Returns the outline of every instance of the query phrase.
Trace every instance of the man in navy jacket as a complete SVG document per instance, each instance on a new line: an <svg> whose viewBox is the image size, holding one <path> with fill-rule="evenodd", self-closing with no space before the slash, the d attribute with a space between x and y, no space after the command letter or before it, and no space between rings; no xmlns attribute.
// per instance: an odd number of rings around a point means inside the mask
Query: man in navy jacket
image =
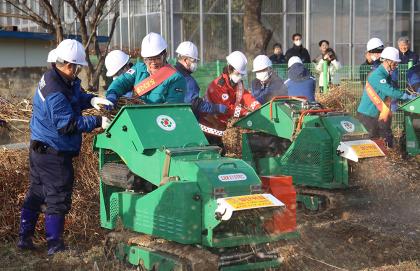
<svg viewBox="0 0 420 271"><path fill-rule="evenodd" d="M56 64L42 76L34 95L32 117L30 123L31 135L29 160L30 164L30 185L23 204L20 223L18 247L22 249L34 249L32 241L41 206L45 206L45 229L49 256L64 249L64 244L62 236L64 228L64 218L71 208L71 200L74 178L74 172L72 164L73 157L78 155L81 147L82 132L89 132L98 127L107 128L111 122L105 117L95 116L82 116L82 110L93 107L99 109L99 104L112 105L108 100L87 94L81 90L80 79L76 78L81 67L86 65L84 48L78 41L69 39L61 42L56 49Z"/></svg>
<svg viewBox="0 0 420 271"><path fill-rule="evenodd" d="M311 76L309 70L305 68L300 58L296 56L289 58L288 65L288 79L284 82L287 87L289 97L290 96L304 96L310 101L315 101L315 97L316 79Z"/></svg>

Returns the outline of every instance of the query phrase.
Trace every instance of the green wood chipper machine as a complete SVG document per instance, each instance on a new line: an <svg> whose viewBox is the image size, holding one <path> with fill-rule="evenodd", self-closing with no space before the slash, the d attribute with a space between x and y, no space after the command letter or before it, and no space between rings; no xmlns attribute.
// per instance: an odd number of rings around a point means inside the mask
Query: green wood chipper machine
<svg viewBox="0 0 420 271"><path fill-rule="evenodd" d="M234 126L244 128L246 132L242 133L242 158L255 168L258 175L288 175L293 177L293 182L297 191L297 201L307 209L315 211L328 209L337 202L337 190L349 189L349 172L348 159L356 162L360 159L385 155L375 142L369 139L367 130L358 120L348 114L327 109L323 109L320 104L308 102L304 97L293 97L283 96L274 98L259 109L236 122Z"/></svg>
<svg viewBox="0 0 420 271"><path fill-rule="evenodd" d="M118 257L147 270L257 270L281 265L281 257L272 242L297 236L295 229L287 232L274 232L269 229L275 214L281 214L285 208L284 203L262 188L261 181L252 167L240 159L221 157L219 147L209 145L196 120L189 105L139 105L125 106L119 111L106 131L96 136L94 146L99 155L100 177L100 218L101 226L107 229L114 230L107 241L114 246Z"/></svg>
<svg viewBox="0 0 420 271"><path fill-rule="evenodd" d="M414 99L403 104L399 109L404 111L404 134L405 138L404 143L407 154L413 156L420 155L420 96Z"/></svg>

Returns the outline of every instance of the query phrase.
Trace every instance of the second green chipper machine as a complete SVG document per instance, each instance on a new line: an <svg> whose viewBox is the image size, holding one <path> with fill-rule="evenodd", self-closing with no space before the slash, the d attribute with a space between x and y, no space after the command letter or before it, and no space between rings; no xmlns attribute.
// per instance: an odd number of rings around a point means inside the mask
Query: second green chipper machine
<svg viewBox="0 0 420 271"><path fill-rule="evenodd" d="M404 111L404 139L405 150L407 154L413 156L420 155L420 97L419 97L407 102L400 107L400 110Z"/></svg>
<svg viewBox="0 0 420 271"><path fill-rule="evenodd" d="M349 167L348 160L358 162L360 158L384 156L383 152L374 141L370 140L367 130L360 122L349 114L322 108L320 104L308 102L305 97L294 97L282 96L274 98L257 110L236 122L234 126L246 129L242 136L242 158L255 168L259 176L270 175L288 175L293 177L293 182L297 191L297 201L310 210L316 211L331 207L338 199L339 190L349 189Z"/></svg>
<svg viewBox="0 0 420 271"><path fill-rule="evenodd" d="M107 130L96 137L94 144L99 154L101 180L100 185L100 218L102 227L120 232L115 235L117 255L132 264L139 265L146 270L256 270L278 266L282 261L276 248L270 242L296 237L296 231L282 232L270 232L268 225L275 214L284 211L285 207L282 201L262 189L261 182L253 168L244 161L220 156L218 147L209 145L188 105L138 105L122 107Z"/></svg>

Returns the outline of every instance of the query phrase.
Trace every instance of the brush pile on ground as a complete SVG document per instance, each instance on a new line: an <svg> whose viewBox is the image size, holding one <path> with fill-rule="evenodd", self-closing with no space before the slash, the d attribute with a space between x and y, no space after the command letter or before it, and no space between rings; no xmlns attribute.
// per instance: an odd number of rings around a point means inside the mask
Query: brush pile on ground
<svg viewBox="0 0 420 271"><path fill-rule="evenodd" d="M101 233L99 222L99 181L97 157L92 149L93 138L94 134L86 134L84 138L81 154L74 162L76 180L73 195L72 211L66 217L66 236L70 241L91 243L103 237ZM10 150L2 148L0 152L0 198L2 198L4 203L0 208L0 240L14 240L17 236L19 225L19 219L20 211L29 183L29 170L28 149ZM38 224L38 231L37 239L43 240L43 219L41 218Z"/></svg>
<svg viewBox="0 0 420 271"><path fill-rule="evenodd" d="M330 87L328 92L324 93L316 93L316 100L320 103L326 108L333 109L337 111L350 112L355 108L359 100L357 96L353 93L349 92L350 87L344 82L342 85Z"/></svg>
<svg viewBox="0 0 420 271"><path fill-rule="evenodd" d="M24 141L29 139L29 128L28 124L31 116L32 109L32 105L30 101L26 99L15 101L8 100L0 97L0 138L5 138L9 140L12 138L17 138L20 140Z"/></svg>
<svg viewBox="0 0 420 271"><path fill-rule="evenodd" d="M98 163L97 154L92 150L94 136L101 130L97 129L94 133L83 134L83 142L80 154L74 161L75 175L75 186L73 191L72 204L72 210L66 217L65 236L71 242L82 242L87 245L94 243L99 240L103 240L103 231L100 227L99 218L99 184ZM0 197L4 203L0 208L0 240L15 240L18 234L20 210L29 184L29 172L28 149L12 149L0 148ZM27 124L22 131L29 140L29 121L31 116L32 106L28 100L13 102L0 98L0 117L8 124L16 120ZM123 105L138 104L138 100L122 98L114 110L105 112L112 119ZM38 224L36 239L43 240L43 221L42 216ZM103 115L104 111L99 112L93 108L85 111L85 115Z"/></svg>

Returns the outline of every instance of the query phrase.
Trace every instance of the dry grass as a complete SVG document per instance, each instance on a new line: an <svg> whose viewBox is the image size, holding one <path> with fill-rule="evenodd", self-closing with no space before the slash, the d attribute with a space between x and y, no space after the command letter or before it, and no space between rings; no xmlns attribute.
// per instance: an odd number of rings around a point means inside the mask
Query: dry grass
<svg viewBox="0 0 420 271"><path fill-rule="evenodd" d="M345 82L339 86L335 86L331 87L327 93L317 93L316 100L322 104L326 108L333 109L337 111L351 112L357 105L359 99L355 95L349 91L349 86Z"/></svg>
<svg viewBox="0 0 420 271"><path fill-rule="evenodd" d="M97 157L92 149L93 138L94 134L84 135L84 140L81 155L75 159L74 163L76 180L72 200L73 198L72 210L66 217L66 237L72 241L83 241L89 243L94 242L98 237L102 238L99 222L99 181ZM28 150L13 150L1 149L0 154L0 198L5 199L7 203L2 205L0 209L0 240L12 240L17 237L20 211L29 183L29 171ZM43 232L43 223L41 218L38 228L39 232ZM43 240L43 234L40 234L38 239Z"/></svg>

